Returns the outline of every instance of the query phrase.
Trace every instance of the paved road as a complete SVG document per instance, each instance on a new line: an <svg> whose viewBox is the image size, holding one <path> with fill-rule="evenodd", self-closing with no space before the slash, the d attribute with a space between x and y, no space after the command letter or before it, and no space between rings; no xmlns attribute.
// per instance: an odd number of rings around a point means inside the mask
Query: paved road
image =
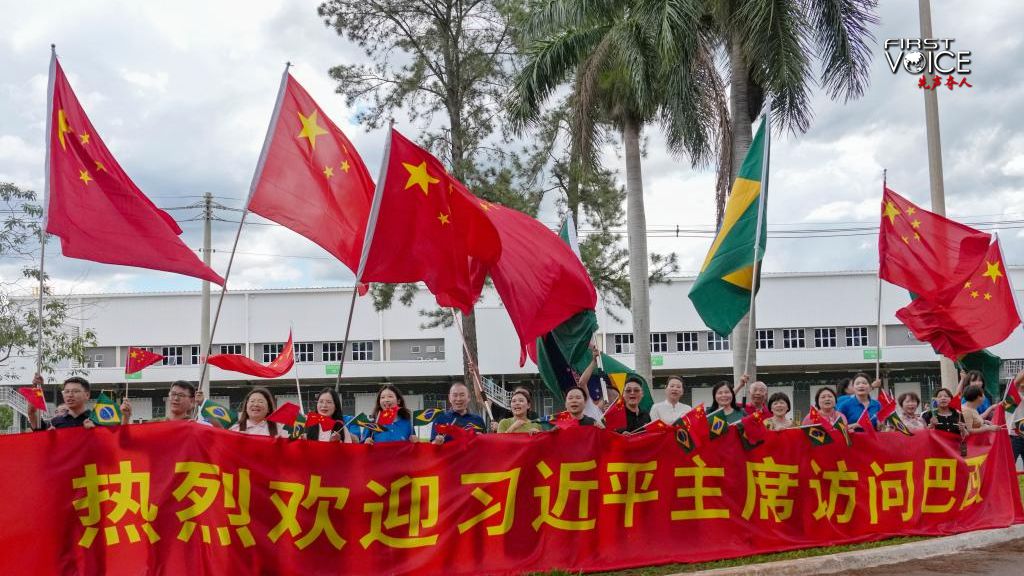
<svg viewBox="0 0 1024 576"><path fill-rule="evenodd" d="M887 576L891 575L908 576L954 575L961 576L1016 576L1024 574L1024 538L989 548L965 551L957 554L953 557L945 557L916 561L870 569L841 573L846 576Z"/></svg>

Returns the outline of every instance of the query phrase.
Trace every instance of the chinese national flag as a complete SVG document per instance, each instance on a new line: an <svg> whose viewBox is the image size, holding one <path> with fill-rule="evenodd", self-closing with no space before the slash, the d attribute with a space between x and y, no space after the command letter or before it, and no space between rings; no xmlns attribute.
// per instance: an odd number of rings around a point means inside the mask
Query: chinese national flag
<svg viewBox="0 0 1024 576"><path fill-rule="evenodd" d="M52 87L47 156L46 210L45 231L60 238L63 256L105 263L161 270L195 277L223 285L224 280L200 260L196 254L179 237L181 230L169 215L155 206L136 186L122 169L103 142L79 103L54 54L51 61L50 78Z"/></svg>
<svg viewBox="0 0 1024 576"><path fill-rule="evenodd" d="M286 227L313 241L354 271L358 266L374 188L373 182L360 156L347 138L292 76L286 72L277 110L264 149L262 166L254 182L248 210Z"/></svg>
<svg viewBox="0 0 1024 576"><path fill-rule="evenodd" d="M971 228L922 209L885 187L882 204L882 214L879 237L879 274L881 278L935 302L948 302L983 260L992 235Z"/></svg>
<svg viewBox="0 0 1024 576"><path fill-rule="evenodd" d="M627 422L625 409L623 400L620 395L607 409L603 415L603 419L605 424L605 428L611 430L619 430L627 427Z"/></svg>
<svg viewBox="0 0 1024 576"><path fill-rule="evenodd" d="M877 422L881 423L888 419L891 415L895 413L897 409L897 403L893 396L887 392L883 387L879 391L878 400L880 404L880 409L876 417Z"/></svg>
<svg viewBox="0 0 1024 576"><path fill-rule="evenodd" d="M861 431L866 433L866 436L871 438L873 441L877 436L877 432L871 421L869 410L865 407L862 412L856 423L859 425Z"/></svg>
<svg viewBox="0 0 1024 576"><path fill-rule="evenodd" d="M550 229L535 219L518 211L495 204L482 202L481 207L497 230L501 240L501 256L490 272L495 287L514 326L521 343L520 367L525 363L527 347L533 345L538 338L548 333L579 312L595 309L597 300L596 290L582 262L569 245Z"/></svg>
<svg viewBox="0 0 1024 576"><path fill-rule="evenodd" d="M138 372L151 365L164 359L164 356L142 348L130 347L124 374L132 374Z"/></svg>
<svg viewBox="0 0 1024 576"><path fill-rule="evenodd" d="M208 364L227 370L264 378L277 378L288 372L294 364L294 356L293 339L290 331L288 341L283 345L281 353L271 362L265 366L243 355L227 354L211 355L208 359Z"/></svg>
<svg viewBox="0 0 1024 576"><path fill-rule="evenodd" d="M375 207L369 226L372 234L365 261L358 275L360 281L393 283L423 281L435 296L439 305L458 308L464 313L470 313L482 289L487 269L497 260L501 252L501 244L497 233L474 196L459 182L450 176L439 161L396 131L391 129L384 180L379 185L379 207ZM478 273L471 272L475 265Z"/></svg>
<svg viewBox="0 0 1024 576"><path fill-rule="evenodd" d="M827 432L832 433L835 429L832 423L820 413L816 406L811 406L808 413L808 416L811 423L821 425Z"/></svg>
<svg viewBox="0 0 1024 576"><path fill-rule="evenodd" d="M909 305L897 311L896 315L913 333L917 339L931 344L936 351L954 360L965 354L995 345L1004 341L1021 323L1014 298L1014 293L1008 277L997 238L989 248L987 253L968 279L959 285L959 291L951 301L946 304L935 303L925 298L917 298Z"/></svg>
<svg viewBox="0 0 1024 576"><path fill-rule="evenodd" d="M288 426L293 426L301 410L299 406L291 402L285 402L266 418L266 420Z"/></svg>
<svg viewBox="0 0 1024 576"><path fill-rule="evenodd" d="M43 412L47 412L47 409L42 388L35 386L31 386L29 387L22 387L18 388L18 392L23 396L30 405Z"/></svg>

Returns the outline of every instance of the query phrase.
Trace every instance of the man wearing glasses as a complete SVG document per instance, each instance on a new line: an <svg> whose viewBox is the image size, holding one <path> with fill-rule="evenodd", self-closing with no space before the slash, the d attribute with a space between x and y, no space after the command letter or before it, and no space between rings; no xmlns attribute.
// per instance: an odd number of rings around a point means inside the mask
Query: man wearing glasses
<svg viewBox="0 0 1024 576"><path fill-rule="evenodd" d="M164 421L188 420L192 419L194 410L197 403L196 392L196 387L189 381L179 380L172 383L168 394L167 415Z"/></svg>
<svg viewBox="0 0 1024 576"><path fill-rule="evenodd" d="M88 381L81 377L73 376L64 381L62 391L63 401L67 408L67 413L55 415L50 421L40 421L38 410L30 405L28 409L28 416L30 424L33 430L41 430L76 427L92 428L96 425L90 420L91 411L86 407L90 397L90 386ZM37 374L32 382L36 386L40 386L44 383L42 377Z"/></svg>

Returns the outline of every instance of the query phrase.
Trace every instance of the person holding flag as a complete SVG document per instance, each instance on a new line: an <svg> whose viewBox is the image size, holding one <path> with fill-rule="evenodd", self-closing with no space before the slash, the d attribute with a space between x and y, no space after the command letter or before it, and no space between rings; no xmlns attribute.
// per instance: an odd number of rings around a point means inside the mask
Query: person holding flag
<svg viewBox="0 0 1024 576"><path fill-rule="evenodd" d="M64 381L62 389L62 396L67 409L67 414L55 416L49 421L40 421L38 410L30 404L27 413L31 428L35 431L64 428L76 427L93 428L96 424L91 420L92 412L87 406L90 396L90 384L85 378L73 376ZM43 382L41 375L37 374L33 381L34 385L41 386Z"/></svg>
<svg viewBox="0 0 1024 576"><path fill-rule="evenodd" d="M288 434L283 427L279 427L277 423L266 419L275 410L276 406L274 395L265 387L253 387L245 397L242 404L243 408L237 423L231 426L230 430L243 433L247 435L277 437L287 438Z"/></svg>
<svg viewBox="0 0 1024 576"><path fill-rule="evenodd" d="M934 393L934 399L937 405L934 409L928 412L924 413L923 418L929 429L939 430L959 435L961 432L961 424L962 420L960 412L951 407L951 402L953 398L952 392L945 388L941 388Z"/></svg>
<svg viewBox="0 0 1024 576"><path fill-rule="evenodd" d="M916 430L922 430L927 426L923 418L918 414L917 410L920 405L920 398L916 392L905 392L899 396L897 400L900 410L897 415L903 423L906 428L912 432Z"/></svg>
<svg viewBox="0 0 1024 576"><path fill-rule="evenodd" d="M368 444L406 441L417 442L419 438L415 435L411 419L411 415L405 404L402 394L394 385L387 384L379 391L371 418L374 423L383 430L373 432L363 443Z"/></svg>
<svg viewBox="0 0 1024 576"><path fill-rule="evenodd" d="M335 442L354 443L355 441L351 433L346 429L340 398L335 390L331 387L325 387L317 394L316 414L325 419L333 420L333 424L325 429L317 418L316 426L310 424L311 419L307 418L305 437L309 440L316 440L324 442Z"/></svg>
<svg viewBox="0 0 1024 576"><path fill-rule="evenodd" d="M438 426L445 425L452 425L462 428L471 428L482 432L485 426L483 418L469 411L469 389L462 381L456 381L450 385L448 396L449 409L436 417L431 430L431 442L439 445L452 439L444 434L437 434Z"/></svg>
<svg viewBox="0 0 1024 576"><path fill-rule="evenodd" d="M1024 394L1024 370L1022 370L1007 384L1002 402L1011 424L1024 419L1024 402L1020 402ZM1009 428L1013 457L1013 464L1015 468L1018 458L1024 460L1024 437L1016 426L1012 425Z"/></svg>
<svg viewBox="0 0 1024 576"><path fill-rule="evenodd" d="M716 408L712 412L708 414L709 419L718 412L725 420L727 424L734 424L738 422L743 418L744 414L737 404L735 395L731 383L723 380L714 385L712 389L712 396L714 400Z"/></svg>
<svg viewBox="0 0 1024 576"><path fill-rule="evenodd" d="M968 371L960 370L960 379L954 396L959 396L964 397L966 389L971 386L978 386L982 391L982 401L978 407L978 411L982 418L988 419L994 405L984 393L985 387L984 374L979 370L973 369Z"/></svg>
<svg viewBox="0 0 1024 576"><path fill-rule="evenodd" d="M651 417L648 413L640 409L640 401L643 396L643 386L641 382L637 377L632 376L627 379L623 388L623 399L625 411L626 426L615 430L619 433L634 433L643 429L647 424L651 423Z"/></svg>
<svg viewBox="0 0 1024 576"><path fill-rule="evenodd" d="M863 411L868 411L871 424L877 429L877 415L882 405L876 400L870 397L870 391L873 386L870 382L867 375L859 372L853 379L853 395L843 397L838 403L837 408L845 417L852 430L860 427L859 420Z"/></svg>
<svg viewBox="0 0 1024 576"><path fill-rule="evenodd" d="M683 379L679 376L673 375L668 377L665 390L665 400L657 403L653 405L650 411L650 420L661 420L664 424L672 425L693 408L681 401L684 390L684 384Z"/></svg>
<svg viewBox="0 0 1024 576"><path fill-rule="evenodd" d="M594 426L603 427L598 421L584 414L588 399L587 393L584 389L577 386L569 389L565 394L564 403L567 413L582 426Z"/></svg>
<svg viewBox="0 0 1024 576"><path fill-rule="evenodd" d="M815 395L814 410L810 410L803 420L801 424L806 425L825 423L834 427L839 420L846 424L846 419L844 415L836 409L837 397L835 390L827 386L819 389Z"/></svg>
<svg viewBox="0 0 1024 576"><path fill-rule="evenodd" d="M985 397L981 386L971 384L966 389L963 394L963 400L961 413L967 434L975 434L999 430L1002 427L986 422L978 411L980 408Z"/></svg>

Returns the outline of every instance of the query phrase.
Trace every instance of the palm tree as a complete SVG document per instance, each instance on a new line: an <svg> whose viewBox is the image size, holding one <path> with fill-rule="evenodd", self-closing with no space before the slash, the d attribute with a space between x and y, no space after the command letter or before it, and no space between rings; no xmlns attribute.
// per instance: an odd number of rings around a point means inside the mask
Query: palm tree
<svg viewBox="0 0 1024 576"><path fill-rule="evenodd" d="M621 135L626 165L627 225L635 362L637 372L651 381L648 255L641 166L641 135L645 125L660 124L671 151L687 154L695 165L705 164L714 154L720 119L725 113L724 89L714 67L712 45L701 22L697 3L675 3L665 0L551 0L534 13L524 27L525 44L523 68L517 76L509 107L513 122L521 128L538 118L542 106L558 87L571 82L572 124L570 176L578 180L583 172L597 168L599 139L594 136L601 124L609 124Z"/></svg>
<svg viewBox="0 0 1024 576"><path fill-rule="evenodd" d="M809 129L813 113L810 104L810 88L815 79L811 66L812 57L820 61L821 69L818 81L831 98L847 101L861 96L869 83L872 36L870 28L878 23L875 0L705 0L705 20L716 36L718 45L728 54L730 95L731 145L722 155L725 164L731 164L731 181L738 171L752 140L751 124L760 112L766 93L772 96L772 119L777 126L801 133ZM750 316L739 323L732 334L734 377L738 380L746 366L750 366L751 378L756 377L756 350L750 346L750 325L756 319ZM692 0L666 0L680 9L692 9ZM720 195L717 205L717 223L721 223L726 196Z"/></svg>

